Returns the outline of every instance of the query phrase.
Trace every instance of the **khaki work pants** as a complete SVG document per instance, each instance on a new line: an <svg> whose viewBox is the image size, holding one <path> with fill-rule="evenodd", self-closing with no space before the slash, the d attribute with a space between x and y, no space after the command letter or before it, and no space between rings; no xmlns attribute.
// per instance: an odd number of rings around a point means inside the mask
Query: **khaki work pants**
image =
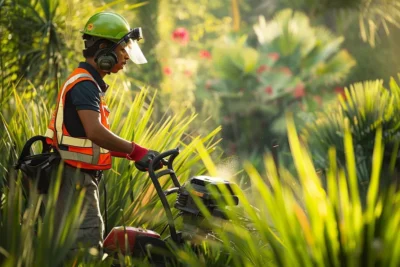
<svg viewBox="0 0 400 267"><path fill-rule="evenodd" d="M72 195L72 199L71 203L75 203L79 195L80 190L84 188L86 192L84 198L82 208L82 212L86 211L86 213L82 223L79 228L76 241L72 248L72 252L83 246L83 247L88 248L93 247L99 250L99 253L102 254L102 250L104 229L104 225L100 210L98 182L99 182L99 178L84 172L80 172L78 169L65 164L63 169L62 178L55 214L55 221L56 219L55 228L59 224L65 212L68 212L68 197Z"/></svg>

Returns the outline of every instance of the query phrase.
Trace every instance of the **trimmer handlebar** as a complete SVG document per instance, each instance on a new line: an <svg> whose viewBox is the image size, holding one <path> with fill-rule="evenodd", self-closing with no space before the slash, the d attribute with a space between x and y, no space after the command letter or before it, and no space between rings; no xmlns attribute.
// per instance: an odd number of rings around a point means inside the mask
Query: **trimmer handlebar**
<svg viewBox="0 0 400 267"><path fill-rule="evenodd" d="M166 150L168 151L163 152L156 156L152 159L149 165L149 171L154 170L154 168L157 164L155 163L158 163L160 161L164 164L162 165L167 165L169 169L172 169L172 165L173 161L180 152L179 148L175 148L177 149ZM168 157L170 157L168 160L164 159Z"/></svg>
<svg viewBox="0 0 400 267"><path fill-rule="evenodd" d="M175 148L177 149L172 149L161 153L153 158L150 162L148 171L151 179L152 179L154 184L160 177L161 177L168 174L171 175L171 178L173 182L176 187L180 187L180 185L175 174L175 172L173 168L173 162L180 152L179 148ZM158 165L160 161L164 164L163 165L167 166L167 169L163 170L160 171L156 173L155 170L155 166L159 166Z"/></svg>
<svg viewBox="0 0 400 267"><path fill-rule="evenodd" d="M166 197L168 195L179 190L180 186L178 179L173 168L173 162L177 156L180 152L178 148L174 149L163 152L156 156L150 161L148 171L150 177L160 199L165 210L170 230L171 237L174 241L178 243L179 241L178 234L177 236L175 225L170 207ZM170 189L167 189L164 193L158 179L165 175L170 175L175 187ZM158 165L160 161L168 168L161 170L156 173L155 170L155 166L159 166Z"/></svg>

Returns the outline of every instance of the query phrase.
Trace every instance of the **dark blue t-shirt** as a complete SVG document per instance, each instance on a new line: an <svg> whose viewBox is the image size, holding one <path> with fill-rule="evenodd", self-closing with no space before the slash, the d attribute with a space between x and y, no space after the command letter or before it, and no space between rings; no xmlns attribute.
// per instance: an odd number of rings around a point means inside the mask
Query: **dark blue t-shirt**
<svg viewBox="0 0 400 267"><path fill-rule="evenodd" d="M91 110L95 111L100 112L100 93L96 84L90 81L83 81L78 83L67 93L65 102L64 113L64 123L67 130L71 136L76 137L86 137L86 133L78 115L77 110ZM101 77L95 68L89 64L85 62L80 62L79 67L87 70L93 77L99 85L102 91L104 92L107 90L108 86Z"/></svg>

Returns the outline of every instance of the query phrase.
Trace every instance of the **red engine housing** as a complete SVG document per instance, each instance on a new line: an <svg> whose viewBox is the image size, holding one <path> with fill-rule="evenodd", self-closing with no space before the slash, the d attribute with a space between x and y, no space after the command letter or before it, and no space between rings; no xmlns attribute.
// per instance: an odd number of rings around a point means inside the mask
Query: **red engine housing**
<svg viewBox="0 0 400 267"><path fill-rule="evenodd" d="M127 239L128 251L131 253L133 253L135 249L136 240L144 237L146 238L160 240L160 235L153 231L140 228L118 226L120 227L114 227L104 240L104 249L107 251L121 251L124 255L127 251L126 242Z"/></svg>

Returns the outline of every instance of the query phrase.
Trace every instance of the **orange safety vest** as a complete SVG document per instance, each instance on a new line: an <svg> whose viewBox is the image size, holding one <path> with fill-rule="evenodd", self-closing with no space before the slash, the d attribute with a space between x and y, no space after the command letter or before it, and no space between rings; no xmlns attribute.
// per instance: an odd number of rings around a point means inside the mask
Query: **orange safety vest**
<svg viewBox="0 0 400 267"><path fill-rule="evenodd" d="M79 82L87 80L94 82L99 90L101 100L100 103L101 124L108 129L110 129L108 121L109 111L107 106L104 101L104 94L97 83L87 70L81 68L77 68L72 73L62 87L58 95L57 105L54 111L45 135L47 143L56 148L64 162L72 166L79 168L95 170L105 170L111 168L111 155L109 151L100 147L87 138L85 137L72 137L68 132L64 124L64 109L67 92L73 88ZM62 149L60 149L59 145L62 145Z"/></svg>

